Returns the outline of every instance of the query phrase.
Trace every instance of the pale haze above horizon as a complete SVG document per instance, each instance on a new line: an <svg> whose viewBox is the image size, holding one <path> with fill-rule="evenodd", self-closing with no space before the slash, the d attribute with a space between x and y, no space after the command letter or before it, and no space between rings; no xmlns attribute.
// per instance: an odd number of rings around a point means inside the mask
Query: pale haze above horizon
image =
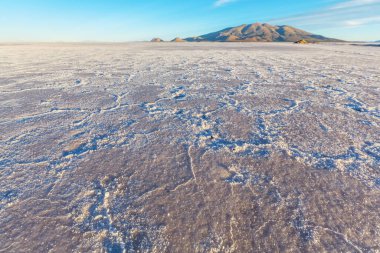
<svg viewBox="0 0 380 253"><path fill-rule="evenodd" d="M252 0L213 0L191 1L165 0L150 1L114 0L109 1L103 0L58 0L54 1L36 0L0 0L0 42L83 42L88 41L111 42L142 41L157 37L168 40L178 37L186 38L220 30L227 27L258 22L267 23L274 25L290 25L317 34L333 38L348 40L372 41L380 40L380 0L311 0L307 1L285 0L260 1Z"/></svg>

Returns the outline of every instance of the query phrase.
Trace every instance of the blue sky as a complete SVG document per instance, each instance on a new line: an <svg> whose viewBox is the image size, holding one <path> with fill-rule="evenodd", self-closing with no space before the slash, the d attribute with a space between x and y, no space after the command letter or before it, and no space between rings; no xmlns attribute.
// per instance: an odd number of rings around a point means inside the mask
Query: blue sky
<svg viewBox="0 0 380 253"><path fill-rule="evenodd" d="M380 40L380 0L309 0L305 1L295 0L194 0L188 1L180 0L36 0L0 0L0 41L6 42L19 41L108 41L112 42L149 40L153 37L160 37L167 40L176 37L189 37L219 30L227 27L256 22L264 22L280 25L284 24L294 26L314 33L336 38L351 40Z"/></svg>

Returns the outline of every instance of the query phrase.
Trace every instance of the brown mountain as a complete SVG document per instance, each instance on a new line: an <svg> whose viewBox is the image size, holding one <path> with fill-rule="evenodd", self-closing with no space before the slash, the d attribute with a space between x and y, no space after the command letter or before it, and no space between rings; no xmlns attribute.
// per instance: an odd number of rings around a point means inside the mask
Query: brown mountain
<svg viewBox="0 0 380 253"><path fill-rule="evenodd" d="M173 42L185 42L187 41L181 38L178 37L170 41Z"/></svg>
<svg viewBox="0 0 380 253"><path fill-rule="evenodd" d="M325 37L320 35L316 35L293 27L284 25L282 26L274 26L269 24L255 23L254 24L244 25L224 29L220 31L199 36L185 39L187 41L203 41L226 42L294 42L302 40L305 40L309 42L337 42L341 40L339 40Z"/></svg>
<svg viewBox="0 0 380 253"><path fill-rule="evenodd" d="M150 41L153 42L163 42L165 41L159 38L154 38Z"/></svg>

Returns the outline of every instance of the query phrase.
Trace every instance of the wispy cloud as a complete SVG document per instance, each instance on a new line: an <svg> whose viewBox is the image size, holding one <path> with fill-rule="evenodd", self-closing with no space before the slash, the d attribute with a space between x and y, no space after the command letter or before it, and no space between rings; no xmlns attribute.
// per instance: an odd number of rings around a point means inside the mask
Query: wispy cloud
<svg viewBox="0 0 380 253"><path fill-rule="evenodd" d="M329 9L342 9L347 8L358 7L367 5L371 5L375 4L380 3L380 0L347 0L349 1L344 1L340 3L334 5Z"/></svg>
<svg viewBox="0 0 380 253"><path fill-rule="evenodd" d="M220 7L232 2L234 2L237 0L218 0L214 2L214 7Z"/></svg>
<svg viewBox="0 0 380 253"><path fill-rule="evenodd" d="M271 20L269 21L279 24L291 24L299 26L319 28L336 27L355 27L372 24L376 24L380 23L380 0L346 0L326 7L314 12L310 12L292 16Z"/></svg>
<svg viewBox="0 0 380 253"><path fill-rule="evenodd" d="M380 16L371 16L371 17L356 19L351 20L347 20L343 23L348 27L356 27L368 24L375 23L379 23L380 21Z"/></svg>

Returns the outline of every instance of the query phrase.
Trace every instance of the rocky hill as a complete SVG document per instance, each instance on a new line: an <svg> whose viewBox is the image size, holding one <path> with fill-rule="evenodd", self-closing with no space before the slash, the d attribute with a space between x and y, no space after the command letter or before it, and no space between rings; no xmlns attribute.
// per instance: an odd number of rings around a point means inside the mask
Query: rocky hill
<svg viewBox="0 0 380 253"><path fill-rule="evenodd" d="M185 39L187 41L194 41L199 42L203 41L224 42L294 42L302 40L305 40L309 42L337 42L342 41L336 39L324 37L324 36L313 34L309 32L289 26L285 25L280 26L276 26L264 23L255 23L253 24L243 25L235 27L227 28L220 31L215 32L199 36Z"/></svg>
<svg viewBox="0 0 380 253"><path fill-rule="evenodd" d="M170 42L185 42L187 41L181 38L178 37L174 39Z"/></svg>
<svg viewBox="0 0 380 253"><path fill-rule="evenodd" d="M163 42L165 41L159 38L154 38L150 41L153 42Z"/></svg>

